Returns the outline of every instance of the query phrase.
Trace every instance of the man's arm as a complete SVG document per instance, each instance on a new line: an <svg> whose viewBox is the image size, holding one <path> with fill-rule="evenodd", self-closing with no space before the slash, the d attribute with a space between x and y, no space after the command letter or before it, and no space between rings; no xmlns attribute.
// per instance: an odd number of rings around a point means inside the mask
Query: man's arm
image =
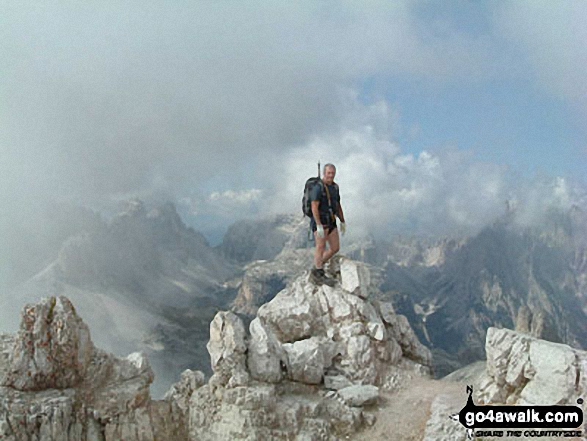
<svg viewBox="0 0 587 441"><path fill-rule="evenodd" d="M344 215L342 207L339 202L338 207L338 212L337 214L340 220L344 223L345 221Z"/></svg>
<svg viewBox="0 0 587 441"><path fill-rule="evenodd" d="M316 225L321 225L321 223L319 211L319 201L317 200L315 201L311 201L311 208L313 216L316 222Z"/></svg>

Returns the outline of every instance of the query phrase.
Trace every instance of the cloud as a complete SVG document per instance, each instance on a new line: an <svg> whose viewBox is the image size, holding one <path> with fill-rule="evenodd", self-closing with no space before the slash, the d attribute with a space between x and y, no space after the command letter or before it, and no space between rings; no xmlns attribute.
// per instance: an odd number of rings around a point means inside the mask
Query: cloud
<svg viewBox="0 0 587 441"><path fill-rule="evenodd" d="M470 231L483 225L502 208L506 195L503 177L506 170L494 165L475 162L469 153L450 148L433 154L425 150L416 155L402 152L400 146L388 140L371 123L343 127L335 134L317 137L306 145L291 152L283 160L283 173L275 184L279 189L278 196L269 199L270 211L276 212L296 210L300 192L306 179L315 173L315 162L320 159L324 162L333 162L337 167L336 179L341 189L341 200L348 221L358 234L374 233L380 236L400 233L421 233L428 234ZM379 114L375 120L385 119L384 115L392 113L386 105L380 102L368 109L365 113Z"/></svg>
<svg viewBox="0 0 587 441"><path fill-rule="evenodd" d="M511 205L515 210L515 222L519 225L525 227L534 227L538 225L544 225L547 221L552 211L567 211L574 205L581 206L583 210L587 210L587 190L582 184L563 177L536 176L531 180L520 182L515 192L511 194Z"/></svg>
<svg viewBox="0 0 587 441"><path fill-rule="evenodd" d="M587 72L585 68L587 64L587 26L587 3L580 1L552 2L545 1L523 0L514 2L502 2L496 10L495 19L496 30L518 50L522 60L533 67L533 76L541 87L555 95L574 102L578 101L587 106Z"/></svg>
<svg viewBox="0 0 587 441"><path fill-rule="evenodd" d="M519 2L483 9L482 13L497 17L490 27L470 32L462 27L478 10L462 17L450 10L431 16L421 12L444 8L426 1L370 2L368 7L351 1L327 2L91 2L72 7L56 2L8 1L0 5L0 57L4 61L0 79L0 201L7 212L29 211L50 198L66 199L103 209L131 196L161 200L184 198L184 207L201 215L220 216L222 202L237 208L238 215L299 209L299 189L319 158L337 163L345 200L356 225L365 231L370 225L383 231L471 229L500 209L510 184L502 167L481 163L459 149L428 150L418 154L404 152L394 140L401 118L383 89L367 104L361 96L366 81L376 78L378 84L391 84L397 76L419 81L426 90L439 90L449 83L463 84L526 74L526 63L535 67L540 83L571 97L584 90L584 46L583 7L576 3L566 6ZM211 193L234 192L212 201ZM16 224L20 215L3 222ZM258 198L248 191L264 192ZM567 17L572 27L565 31Z"/></svg>
<svg viewBox="0 0 587 441"><path fill-rule="evenodd" d="M319 158L323 163L332 162L337 166L336 180L341 190L341 200L350 231L357 236L372 234L378 238L388 238L397 234L440 235L472 235L505 213L507 201L517 206L516 222L525 226L542 225L550 209L567 210L575 203L587 205L582 187L563 177L536 176L528 178L518 175L508 167L480 161L472 152L451 147L446 147L414 154L404 152L401 146L388 140L388 134L369 123L393 118L394 113L385 103L379 102L370 107L354 109L365 116L351 118L337 133L320 136L281 157L278 179L271 180L269 175L263 178L275 188L266 192L267 212L295 212L301 210L298 206L305 180L316 173L316 163ZM269 162L277 163L277 158L271 158Z"/></svg>
<svg viewBox="0 0 587 441"><path fill-rule="evenodd" d="M201 184L223 168L237 166L253 156L276 150L283 151L337 127L345 115L346 90L375 75L406 74L424 78L467 77L483 71L486 63L477 41L470 41L455 33L428 39L409 2L375 2L370 8L351 2L295 2L272 4L265 2L205 2L89 3L72 8L60 3L3 2L0 18L3 45L0 54L4 61L0 144L3 159L0 183L6 194L13 197L25 187L30 194L45 198L48 192L89 202L157 187L156 176L162 176L172 191Z"/></svg>

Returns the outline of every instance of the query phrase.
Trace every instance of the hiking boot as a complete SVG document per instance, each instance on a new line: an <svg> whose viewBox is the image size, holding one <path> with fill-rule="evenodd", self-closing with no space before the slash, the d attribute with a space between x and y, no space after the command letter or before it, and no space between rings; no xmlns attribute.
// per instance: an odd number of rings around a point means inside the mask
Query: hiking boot
<svg viewBox="0 0 587 441"><path fill-rule="evenodd" d="M330 287L334 287L336 283L336 279L335 279L324 274L323 284L325 284Z"/></svg>
<svg viewBox="0 0 587 441"><path fill-rule="evenodd" d="M313 268L311 271L310 275L310 279L314 284L319 285L325 284L332 287L334 286L336 282L334 278L329 277L325 274L324 269L319 269Z"/></svg>

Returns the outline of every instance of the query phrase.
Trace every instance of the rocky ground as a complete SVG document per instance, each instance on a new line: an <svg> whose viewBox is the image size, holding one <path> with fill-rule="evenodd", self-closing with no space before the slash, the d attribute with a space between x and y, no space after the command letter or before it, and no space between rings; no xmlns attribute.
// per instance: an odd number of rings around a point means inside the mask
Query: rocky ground
<svg viewBox="0 0 587 441"><path fill-rule="evenodd" d="M379 405L375 413L377 419L374 426L365 428L348 439L357 440L387 441L391 439L405 441L420 441L424 439L428 422L431 416L431 405L439 395L445 395L450 406L459 410L463 407L466 398L465 391L466 383L437 380L420 377L415 377L408 380L399 390L382 393Z"/></svg>
<svg viewBox="0 0 587 441"><path fill-rule="evenodd" d="M334 287L316 286L308 281L308 273L299 273L275 298L260 306L248 326L232 311L219 311L210 324L210 339L207 345L213 374L208 380L201 371L186 370L160 401L151 397L149 387L155 378L147 357L138 351L120 359L94 346L89 330L69 299L63 296L47 298L23 308L18 335L0 334L0 441L38 440L47 441L169 441L263 440L288 441L384 440L465 441L467 432L449 416L461 410L467 402L466 385L474 385L474 404L577 404L577 398L587 396L587 352L507 329L488 328L486 344L487 361L460 370L441 380L431 378L431 353L417 338L406 317L395 312L391 304L378 301L368 266L340 256L329 269L338 280Z"/></svg>

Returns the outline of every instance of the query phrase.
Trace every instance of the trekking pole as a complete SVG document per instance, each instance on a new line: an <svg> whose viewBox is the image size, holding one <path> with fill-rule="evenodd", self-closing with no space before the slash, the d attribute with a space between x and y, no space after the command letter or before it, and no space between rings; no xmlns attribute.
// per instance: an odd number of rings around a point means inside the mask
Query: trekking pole
<svg viewBox="0 0 587 441"><path fill-rule="evenodd" d="M320 178L320 161L318 161L318 178Z"/></svg>

